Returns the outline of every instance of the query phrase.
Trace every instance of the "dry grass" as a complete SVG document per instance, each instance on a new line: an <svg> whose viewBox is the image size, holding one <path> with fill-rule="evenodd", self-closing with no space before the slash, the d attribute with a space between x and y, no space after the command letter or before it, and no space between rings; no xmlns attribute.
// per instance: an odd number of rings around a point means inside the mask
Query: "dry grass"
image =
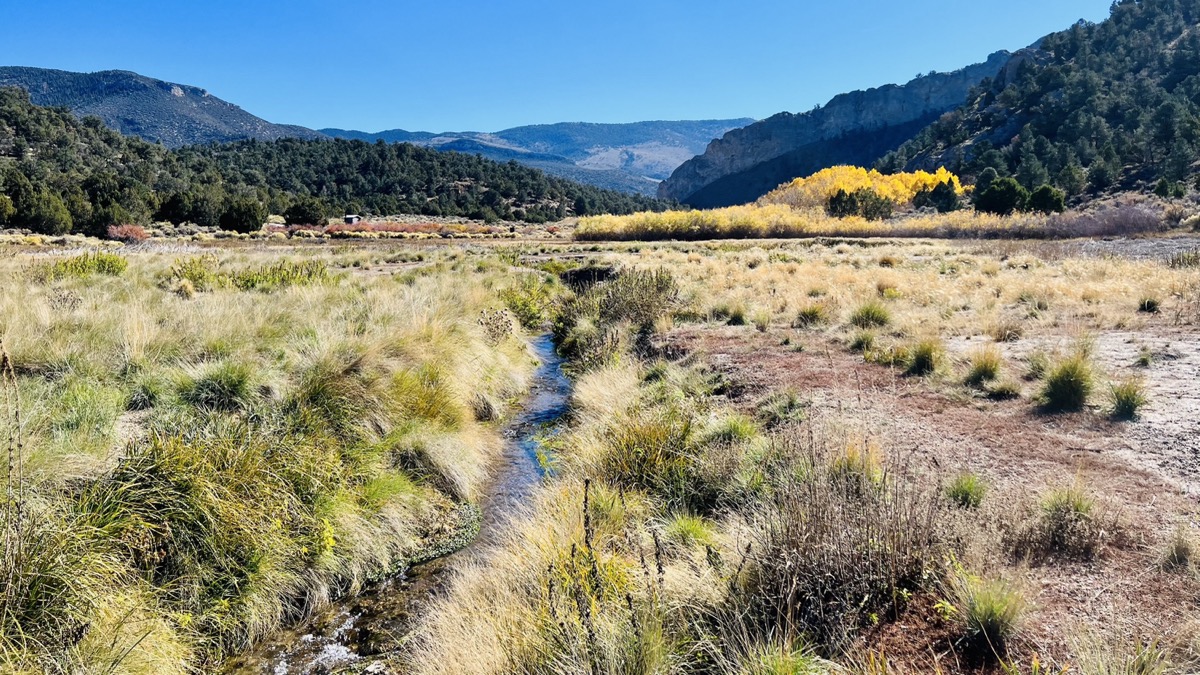
<svg viewBox="0 0 1200 675"><path fill-rule="evenodd" d="M210 669L220 657L398 567L440 541L435 533L456 518L459 501L477 499L498 440L494 427L476 422L476 396L503 403L523 389L531 363L510 322L505 333L479 318L502 307L499 295L512 282L503 265L440 255L421 275L352 277L335 270L353 265L354 256L322 251L280 259L279 253L219 251L203 258L182 260L150 250L120 256L97 254L55 261L18 255L0 262L7 292L0 299L0 338L11 356L12 374L3 389L23 417L4 419L3 434L19 432L24 444L9 465L10 508L4 515L6 589L0 593L0 669L131 673L192 672Z"/></svg>

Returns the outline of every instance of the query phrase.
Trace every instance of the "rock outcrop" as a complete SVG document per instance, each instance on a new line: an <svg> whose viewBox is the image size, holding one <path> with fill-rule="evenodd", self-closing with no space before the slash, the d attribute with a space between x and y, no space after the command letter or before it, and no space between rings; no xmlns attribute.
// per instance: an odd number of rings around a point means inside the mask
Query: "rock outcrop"
<svg viewBox="0 0 1200 675"><path fill-rule="evenodd" d="M835 164L869 164L900 145L943 113L964 104L971 88L1001 73L1013 55L1003 50L990 56L987 61L948 73L932 73L915 79L904 85L891 85L839 95L821 108L802 114L783 113L731 132L709 144L707 151L683 164L659 187L658 196L702 208L725 206L753 201L781 183Z"/></svg>

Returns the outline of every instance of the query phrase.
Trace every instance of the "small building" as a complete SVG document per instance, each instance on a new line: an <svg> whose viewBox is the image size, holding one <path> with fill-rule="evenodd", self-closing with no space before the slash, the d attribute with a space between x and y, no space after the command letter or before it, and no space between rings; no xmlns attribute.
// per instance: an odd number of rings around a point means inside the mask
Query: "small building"
<svg viewBox="0 0 1200 675"><path fill-rule="evenodd" d="M353 215L347 214L344 218L344 224L351 225L357 224L361 222L362 218L358 215Z"/></svg>

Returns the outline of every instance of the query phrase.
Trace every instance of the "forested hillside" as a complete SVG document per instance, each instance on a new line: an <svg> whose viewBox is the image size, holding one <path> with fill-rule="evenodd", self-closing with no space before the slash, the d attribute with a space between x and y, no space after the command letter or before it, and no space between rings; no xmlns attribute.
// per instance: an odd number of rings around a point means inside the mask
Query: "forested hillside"
<svg viewBox="0 0 1200 675"><path fill-rule="evenodd" d="M321 138L322 134L300 126L273 124L213 95L199 87L163 81L126 71L115 70L87 73L24 67L0 67L0 87L17 86L27 90L37 105L68 107L77 117L96 116L112 129L171 147L246 139L272 140L280 138Z"/></svg>
<svg viewBox="0 0 1200 675"><path fill-rule="evenodd" d="M361 141L282 140L271 142L254 141L172 150L112 131L98 118L76 119L67 109L36 107L22 88L0 88L0 224L51 233L74 231L101 234L111 225L146 222L157 219L216 226L229 211L281 213L301 201L326 213L413 214L474 217L485 220L510 219L538 222L594 213L620 213L659 208L656 201L569 182L514 163L502 164L471 155L443 152L406 145L369 144Z"/></svg>
<svg viewBox="0 0 1200 675"><path fill-rule="evenodd" d="M1097 24L1081 23L1044 39L1036 48L1020 53L999 76L975 89L965 105L947 114L880 162L880 169L947 167L971 179L990 167L1000 175L1012 175L1029 189L1050 181L1073 196L1156 183L1160 191L1178 190L1172 183L1190 177L1200 149L1200 57L1200 0L1123 0L1114 4L1110 19Z"/></svg>

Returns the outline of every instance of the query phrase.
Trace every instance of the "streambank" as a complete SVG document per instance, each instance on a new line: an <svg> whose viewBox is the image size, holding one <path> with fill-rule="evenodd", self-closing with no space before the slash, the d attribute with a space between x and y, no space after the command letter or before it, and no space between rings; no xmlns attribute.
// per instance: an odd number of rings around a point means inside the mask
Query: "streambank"
<svg viewBox="0 0 1200 675"><path fill-rule="evenodd" d="M462 511L462 531L479 532L469 543L448 554L411 567L403 573L375 585L360 594L343 599L296 628L280 632L227 664L224 672L234 675L281 675L343 672L390 672L383 664L372 661L403 646L429 605L445 588L456 561L493 542L508 521L522 513L544 475L537 451L543 432L567 413L572 384L562 370L563 360L557 353L550 334L531 339L531 348L540 362L527 395L514 418L506 425L504 450L475 515L476 523L470 522L473 509Z"/></svg>

